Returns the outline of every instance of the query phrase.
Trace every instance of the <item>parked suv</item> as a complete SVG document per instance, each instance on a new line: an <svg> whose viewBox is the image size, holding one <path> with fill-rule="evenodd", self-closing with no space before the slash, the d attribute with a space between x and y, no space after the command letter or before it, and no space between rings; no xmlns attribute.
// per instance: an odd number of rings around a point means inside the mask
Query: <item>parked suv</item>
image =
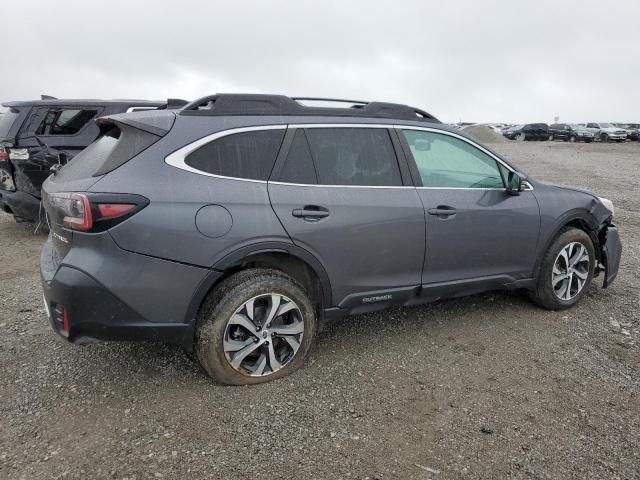
<svg viewBox="0 0 640 480"><path fill-rule="evenodd" d="M222 384L253 384L281 377L301 367L316 337L319 319L378 310L394 305L411 305L495 289L528 289L535 302L548 309L566 309L576 304L588 290L593 277L604 271L604 287L615 279L622 251L610 201L579 189L549 185L527 177L498 154L418 108L386 103L358 103L348 108L311 107L289 97L262 95L217 95L197 100L176 111L147 111L99 118L101 137L43 184L43 200L51 230L40 259L45 304L53 329L71 342L98 340L155 340L178 343L194 349L206 372Z"/></svg>
<svg viewBox="0 0 640 480"><path fill-rule="evenodd" d="M638 141L640 138L639 130L640 128L640 124L635 124L631 123L631 124L616 123L615 126L626 131L627 135L627 139L631 141Z"/></svg>
<svg viewBox="0 0 640 480"><path fill-rule="evenodd" d="M558 139L571 142L582 141L589 143L594 140L594 134L585 127L577 124L551 124L548 131L550 141Z"/></svg>
<svg viewBox="0 0 640 480"><path fill-rule="evenodd" d="M36 101L8 102L2 104L8 109L0 119L0 209L13 215L17 221L37 221L40 217L40 191L43 181L49 176L51 167L55 165L63 165L84 148L95 140L99 133L98 127L93 120L100 116L149 109L166 108L168 102L153 102L140 100L64 100L44 96L42 100Z"/></svg>
<svg viewBox="0 0 640 480"><path fill-rule="evenodd" d="M587 123L586 128L594 134L596 139L602 142L606 143L610 141L621 142L626 141L627 137L627 131L618 127L617 127L610 123Z"/></svg>
<svg viewBox="0 0 640 480"><path fill-rule="evenodd" d="M522 141L527 140L547 140L549 135L548 130L548 125L543 123L537 123L533 124L517 125L506 130L503 134L506 138L513 140L518 140Z"/></svg>

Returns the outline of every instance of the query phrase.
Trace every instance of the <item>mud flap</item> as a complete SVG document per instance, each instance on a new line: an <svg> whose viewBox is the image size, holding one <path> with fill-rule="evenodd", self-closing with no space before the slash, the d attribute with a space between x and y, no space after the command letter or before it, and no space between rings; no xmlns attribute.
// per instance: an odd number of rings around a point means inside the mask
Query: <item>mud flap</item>
<svg viewBox="0 0 640 480"><path fill-rule="evenodd" d="M621 256L622 248L617 227L610 225L607 227L606 240L602 246L601 253L602 263L605 268L605 275L603 283L603 288L607 288L616 278L618 273Z"/></svg>

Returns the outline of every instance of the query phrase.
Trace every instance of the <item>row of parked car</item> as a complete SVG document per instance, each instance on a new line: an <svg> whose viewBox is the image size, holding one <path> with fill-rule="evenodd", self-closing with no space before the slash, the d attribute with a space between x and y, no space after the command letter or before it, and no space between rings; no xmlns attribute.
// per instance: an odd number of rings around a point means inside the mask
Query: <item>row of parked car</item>
<svg viewBox="0 0 640 480"><path fill-rule="evenodd" d="M547 124L541 123L532 123L509 126L491 126L494 130L498 131L508 139L521 141L528 140L561 140L571 142L581 141L588 143L595 141L610 142L639 141L640 124L600 123L571 124L567 123Z"/></svg>
<svg viewBox="0 0 640 480"><path fill-rule="evenodd" d="M42 219L40 190L43 182L51 173L51 169L65 164L97 138L100 133L100 126L94 121L99 117L122 113L161 109L177 109L186 104L186 100L172 99L164 101L130 100L80 100L58 99L52 96L42 95L40 100L6 102L1 105L6 109L0 116L0 210L13 215L17 221L37 221Z"/></svg>

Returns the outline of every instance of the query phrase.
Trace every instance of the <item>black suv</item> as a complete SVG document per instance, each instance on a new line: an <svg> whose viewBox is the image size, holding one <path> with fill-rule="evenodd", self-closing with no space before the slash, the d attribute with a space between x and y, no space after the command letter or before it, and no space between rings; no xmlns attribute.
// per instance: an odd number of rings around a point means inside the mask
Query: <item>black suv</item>
<svg viewBox="0 0 640 480"><path fill-rule="evenodd" d="M414 107L380 102L358 103L346 108L312 107L288 97L263 95L218 95L200 99L176 111L152 111L99 118L102 136L43 184L43 202L50 224L50 236L41 253L41 272L45 303L53 329L71 342L106 340L156 340L180 343L195 350L205 370L218 381L231 384L257 383L284 376L301 366L315 339L319 320L378 310L393 305L411 305L495 289L528 289L536 302L547 309L568 309L587 293L593 277L603 273L605 287L615 279L622 251L610 201L579 189L554 186L528 178L506 160L472 138Z"/></svg>
<svg viewBox="0 0 640 480"><path fill-rule="evenodd" d="M549 136L548 129L548 125L543 123L533 123L531 124L518 125L509 128L504 131L503 134L506 138L513 140L518 140L522 141L529 140L547 140Z"/></svg>
<svg viewBox="0 0 640 480"><path fill-rule="evenodd" d="M583 141L586 143L590 143L594 141L594 134L585 127L577 124L553 124L549 126L548 133L549 134L548 138L550 141L555 140L562 140L570 142Z"/></svg>
<svg viewBox="0 0 640 480"><path fill-rule="evenodd" d="M63 165L96 139L99 134L99 128L93 120L101 116L182 105L187 102L157 102L141 100L69 100L43 96L41 100L7 102L2 104L7 110L0 118L0 209L13 215L17 221L37 221L40 217L40 192L43 181L49 176L51 167L57 164Z"/></svg>

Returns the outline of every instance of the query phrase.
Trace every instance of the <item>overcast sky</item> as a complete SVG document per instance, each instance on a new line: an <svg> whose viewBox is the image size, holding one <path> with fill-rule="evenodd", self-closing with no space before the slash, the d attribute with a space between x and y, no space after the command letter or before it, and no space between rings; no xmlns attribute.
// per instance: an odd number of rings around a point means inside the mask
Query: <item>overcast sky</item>
<svg viewBox="0 0 640 480"><path fill-rule="evenodd" d="M36 1L20 0L2 8L0 87L0 101L34 99L43 94L65 97L162 99L169 97L191 99L217 92L253 92L390 101L418 106L444 121L509 122L551 122L556 115L565 122L607 121L640 122L640 0L592 1L505 1L491 0L423 1L303 1L175 1Z"/></svg>

